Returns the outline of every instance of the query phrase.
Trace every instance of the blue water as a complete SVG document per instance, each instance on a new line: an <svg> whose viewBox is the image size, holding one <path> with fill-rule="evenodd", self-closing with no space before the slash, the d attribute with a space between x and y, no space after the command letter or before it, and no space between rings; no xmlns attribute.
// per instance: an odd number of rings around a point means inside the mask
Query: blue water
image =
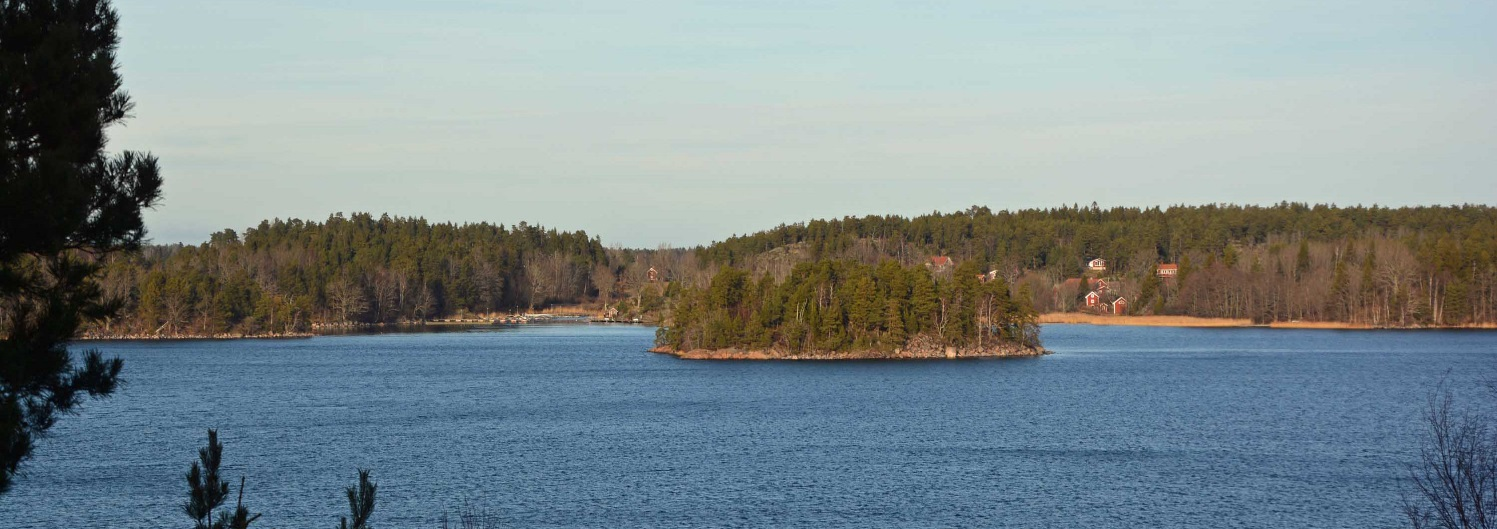
<svg viewBox="0 0 1497 529"><path fill-rule="evenodd" d="M976 361L775 363L686 361L647 352L653 328L562 325L423 334L388 334L273 341L110 342L93 345L126 359L124 391L62 421L42 443L13 492L0 498L0 528L184 527L185 472L210 426L221 430L228 478L248 477L245 503L264 516L258 527L331 527L347 507L341 495L359 467L372 469L380 488L374 523L379 528L436 527L437 516L466 502L485 507L510 527L1396 527L1405 464L1412 460L1423 397L1443 375L1462 392L1497 376L1497 332L1363 332L1045 326L1043 338L1055 354L1044 358Z"/></svg>

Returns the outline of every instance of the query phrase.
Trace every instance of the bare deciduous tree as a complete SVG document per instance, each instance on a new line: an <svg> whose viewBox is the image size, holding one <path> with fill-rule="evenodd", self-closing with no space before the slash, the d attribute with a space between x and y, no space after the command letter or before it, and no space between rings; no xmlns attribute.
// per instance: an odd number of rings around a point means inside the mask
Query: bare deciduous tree
<svg viewBox="0 0 1497 529"><path fill-rule="evenodd" d="M435 295L427 284L423 283L416 291L413 300L414 305L413 310L420 322L425 322L427 317L431 316L432 312L435 307Z"/></svg>
<svg viewBox="0 0 1497 529"><path fill-rule="evenodd" d="M533 313L538 302L542 303L551 296L555 289L552 274L548 273L547 263L549 259L547 254L537 252L527 255L524 260L524 273L529 289L528 295L529 311Z"/></svg>
<svg viewBox="0 0 1497 529"><path fill-rule="evenodd" d="M1411 525L1417 529L1431 528L1450 529L1497 529L1497 430L1493 430L1491 411L1457 407L1452 391L1442 383L1430 396L1424 419L1425 429L1419 464L1409 470L1414 492L1404 496L1403 509Z"/></svg>
<svg viewBox="0 0 1497 529"><path fill-rule="evenodd" d="M167 329L169 333L175 333L183 323L187 323L188 317L192 307L196 302L196 295L191 285L183 279L174 277L166 281L165 294L162 299L164 324L156 332L160 332L162 328Z"/></svg>
<svg viewBox="0 0 1497 529"><path fill-rule="evenodd" d="M563 252L533 252L525 257L523 263L526 283L529 288L528 297L530 311L534 311L536 306L554 299L565 298L576 298L585 288L585 269L577 265Z"/></svg>
<svg viewBox="0 0 1497 529"><path fill-rule="evenodd" d="M373 294L372 301L374 316L377 321L384 323L398 317L400 310L399 303L399 284L395 276L387 269L378 267L365 281L371 288Z"/></svg>
<svg viewBox="0 0 1497 529"><path fill-rule="evenodd" d="M612 267L605 263L599 263L594 266L589 278L598 292L598 298L605 306L611 303L612 295L617 277Z"/></svg>
<svg viewBox="0 0 1497 529"><path fill-rule="evenodd" d="M329 306L338 316L338 322L343 323L349 322L351 316L359 316L368 310L368 302L361 288L345 275L340 277L328 286L327 293Z"/></svg>

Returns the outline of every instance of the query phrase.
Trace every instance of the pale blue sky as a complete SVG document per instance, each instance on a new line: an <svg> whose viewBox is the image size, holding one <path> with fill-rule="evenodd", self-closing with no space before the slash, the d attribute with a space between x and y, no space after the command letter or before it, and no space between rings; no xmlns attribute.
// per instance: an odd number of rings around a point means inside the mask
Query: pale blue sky
<svg viewBox="0 0 1497 529"><path fill-rule="evenodd" d="M974 204L1010 209L1095 201L1103 205L1297 201L1389 204L1497 203L1497 1L1170 1L920 2L848 1L592 2L180 1L122 0L122 70L137 104L134 120L113 132L113 148L150 150L161 157L167 179L165 203L146 218L155 241L196 243L223 227L241 229L271 217L324 219L331 212L371 211L449 221L527 222L586 231L628 246L697 244L810 218L958 210Z"/></svg>

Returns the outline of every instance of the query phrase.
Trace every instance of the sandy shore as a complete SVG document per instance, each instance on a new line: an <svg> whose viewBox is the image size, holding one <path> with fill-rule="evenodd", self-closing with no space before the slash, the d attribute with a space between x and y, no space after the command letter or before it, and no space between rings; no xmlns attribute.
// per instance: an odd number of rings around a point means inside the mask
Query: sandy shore
<svg viewBox="0 0 1497 529"><path fill-rule="evenodd" d="M1100 325L1221 328L1226 327L1255 327L1285 329L1323 329L1346 330L1397 329L1432 328L1443 329L1497 329L1497 325L1490 324L1434 327L1382 327L1358 323L1314 321L1298 321L1274 322L1267 324L1255 324L1249 319L1205 318L1182 316L1117 316L1076 313L1048 313L1038 316L1039 323L1083 324Z"/></svg>
<svg viewBox="0 0 1497 529"><path fill-rule="evenodd" d="M1106 325L1177 327L1250 327L1254 325L1249 319L1203 318L1184 316L1115 316L1078 313L1047 313L1039 316L1038 321L1043 324L1048 323Z"/></svg>

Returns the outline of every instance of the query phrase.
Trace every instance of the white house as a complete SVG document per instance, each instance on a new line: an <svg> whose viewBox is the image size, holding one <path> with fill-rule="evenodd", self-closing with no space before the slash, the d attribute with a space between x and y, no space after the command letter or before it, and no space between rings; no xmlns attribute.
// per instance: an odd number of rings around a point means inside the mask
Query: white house
<svg viewBox="0 0 1497 529"><path fill-rule="evenodd" d="M1101 258L1096 258L1088 262L1088 269L1095 271L1103 271L1107 269L1107 264L1105 260Z"/></svg>

